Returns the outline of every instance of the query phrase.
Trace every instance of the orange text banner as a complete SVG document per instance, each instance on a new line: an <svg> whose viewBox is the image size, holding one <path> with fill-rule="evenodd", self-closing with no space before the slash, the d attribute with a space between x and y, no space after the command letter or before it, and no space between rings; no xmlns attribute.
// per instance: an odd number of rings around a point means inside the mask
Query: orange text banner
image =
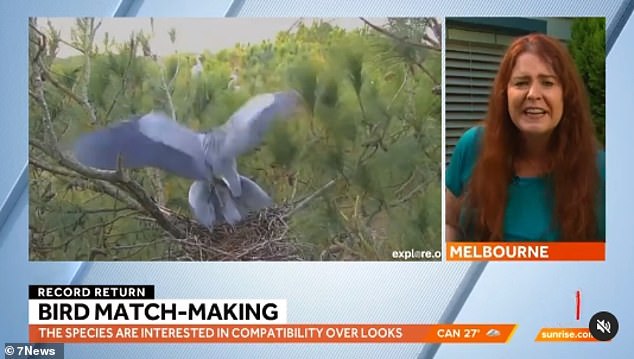
<svg viewBox="0 0 634 359"><path fill-rule="evenodd" d="M535 339L536 342L600 342L593 337L588 328L542 328L538 333Z"/></svg>
<svg viewBox="0 0 634 359"><path fill-rule="evenodd" d="M230 343L505 343L509 341L516 327L516 324L432 324L428 325L406 324L402 325L386 324L287 324L283 325L101 325L29 325L30 342L49 343Z"/></svg>
<svg viewBox="0 0 634 359"><path fill-rule="evenodd" d="M488 242L447 242L446 251L447 261L605 261L605 243L601 242Z"/></svg>

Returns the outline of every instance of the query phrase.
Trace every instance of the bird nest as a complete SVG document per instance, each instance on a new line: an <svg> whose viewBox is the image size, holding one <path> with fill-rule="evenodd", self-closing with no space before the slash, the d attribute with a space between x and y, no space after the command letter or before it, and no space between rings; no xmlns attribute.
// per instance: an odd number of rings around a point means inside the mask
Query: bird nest
<svg viewBox="0 0 634 359"><path fill-rule="evenodd" d="M292 207L288 205L264 209L251 215L233 226L227 223L217 224L212 231L190 218L167 209L163 207L163 212L170 217L177 228L187 235L184 239L174 239L181 247L182 253L178 256L178 260L189 261L290 261L303 260L309 245L301 243L289 228L288 221Z"/></svg>

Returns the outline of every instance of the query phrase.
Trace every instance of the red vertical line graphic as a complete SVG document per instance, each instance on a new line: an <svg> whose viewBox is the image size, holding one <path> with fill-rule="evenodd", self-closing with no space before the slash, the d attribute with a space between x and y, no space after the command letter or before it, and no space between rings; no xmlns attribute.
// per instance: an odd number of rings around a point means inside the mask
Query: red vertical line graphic
<svg viewBox="0 0 634 359"><path fill-rule="evenodd" d="M578 290L576 292L576 319L577 321L580 320L580 314L581 296L581 292L582 291Z"/></svg>

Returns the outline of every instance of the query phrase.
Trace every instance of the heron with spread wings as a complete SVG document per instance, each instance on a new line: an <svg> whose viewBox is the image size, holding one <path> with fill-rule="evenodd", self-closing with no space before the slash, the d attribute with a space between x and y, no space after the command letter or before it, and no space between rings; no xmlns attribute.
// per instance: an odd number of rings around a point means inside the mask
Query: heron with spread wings
<svg viewBox="0 0 634 359"><path fill-rule="evenodd" d="M207 132L202 133L191 130L160 112L153 112L80 136L74 144L74 153L77 160L87 166L108 170L116 170L120 162L121 168L155 167L194 181L189 190L189 202L192 212L199 222L211 230L216 223L226 222L234 224L245 218L251 212L260 210L273 204L271 197L255 182L239 174L237 168L237 157L251 151L261 143L266 132L274 121L291 117L302 101L300 94L293 90L262 94L252 97L230 117L226 123Z"/></svg>

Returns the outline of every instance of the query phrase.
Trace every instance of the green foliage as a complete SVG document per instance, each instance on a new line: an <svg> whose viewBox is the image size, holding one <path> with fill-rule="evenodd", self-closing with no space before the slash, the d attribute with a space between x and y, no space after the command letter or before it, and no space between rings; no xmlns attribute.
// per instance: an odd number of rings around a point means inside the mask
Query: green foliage
<svg viewBox="0 0 634 359"><path fill-rule="evenodd" d="M605 18L576 18L573 22L569 47L579 72L581 75L589 95L592 117L594 123L598 138L603 145L605 145L605 63L606 57L605 46L606 42L605 25Z"/></svg>
<svg viewBox="0 0 634 359"><path fill-rule="evenodd" d="M311 195L332 179L336 184L316 197L292 217L290 225L294 234L315 249L306 259L321 260L387 260L394 250L440 250L441 230L440 181L441 145L440 98L431 91L441 73L440 52L407 43L421 39L425 26L421 22L392 20L384 29L399 35L393 38L369 28L346 30L324 22L299 23L295 31L282 31L274 39L203 54L203 72L195 78L190 71L198 54L177 53L158 59L152 58L147 35L135 34L125 44L111 44L87 56L53 60L50 68L59 84L83 99L84 85L89 103L95 110L98 123L92 123L85 104L79 104L56 86L45 84L46 99L59 142L67 145L81 132L154 110L173 113L178 121L197 130L208 130L225 122L244 102L257 93L293 88L303 96L307 109L293 119L275 125L258 149L238 159L240 172L258 182L280 204L297 202ZM51 165L49 169L35 166L31 170L31 258L36 259L84 260L89 259L175 259L175 244L165 239L161 228L138 211L75 175L64 175L50 169L60 167L39 148L31 148L31 157ZM190 181L159 171L148 169L131 171L132 178L142 184L157 203L189 216L187 197ZM42 107L32 97L30 116L30 137L46 141L48 136ZM90 22L83 21L75 31L78 40L82 31L90 31ZM83 85L81 79L89 64L88 84ZM169 35L177 45L176 31ZM406 34L409 42L400 40Z"/></svg>

